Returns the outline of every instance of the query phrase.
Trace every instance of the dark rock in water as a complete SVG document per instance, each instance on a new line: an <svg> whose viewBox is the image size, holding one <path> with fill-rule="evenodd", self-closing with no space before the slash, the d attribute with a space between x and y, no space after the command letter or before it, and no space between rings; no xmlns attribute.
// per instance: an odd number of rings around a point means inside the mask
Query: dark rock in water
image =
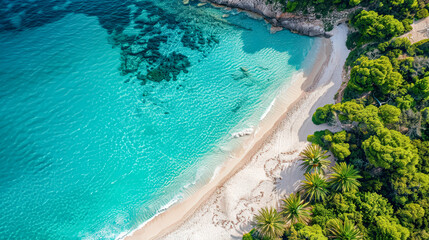
<svg viewBox="0 0 429 240"><path fill-rule="evenodd" d="M165 115L166 113L166 115L170 113L168 112L164 112Z"/></svg>
<svg viewBox="0 0 429 240"><path fill-rule="evenodd" d="M238 101L240 102L237 102L231 110L233 113L239 112L238 111L241 107L243 102L242 101Z"/></svg>
<svg viewBox="0 0 429 240"><path fill-rule="evenodd" d="M141 58L140 56L126 55L122 55L121 57L123 61L122 60L121 69L123 74L131 73L137 71Z"/></svg>
<svg viewBox="0 0 429 240"><path fill-rule="evenodd" d="M141 85L145 85L147 81L147 80L146 76L140 73L137 74L137 79L141 80Z"/></svg>
<svg viewBox="0 0 429 240"><path fill-rule="evenodd" d="M73 2L63 11L53 11L52 9L64 4L66 0L49 1L45 8L41 9L40 3L25 6L18 3L12 10L6 10L2 12L6 19L10 19L11 14L22 13L22 29L42 25L59 19L70 13L82 13L88 16L97 16L102 27L106 29L109 34L108 40L111 45L120 49L121 64L119 69L122 75L130 74L130 78L123 82L132 83L134 78L140 79L143 86L148 81L159 82L163 80L170 81L178 80L178 76L182 73L186 74L191 64L188 57L178 52L169 51L165 44L171 43L175 45L182 43L186 47L192 50L201 52L201 56L205 58L217 41L213 33L206 30L207 24L211 24L215 27L217 26L208 15L195 12L186 13L179 9L172 8L168 10L158 7L153 2L147 1L123 0L114 2L104 1L90 1L83 9L81 4ZM8 23L13 28L13 23L8 20L0 20L0 31L9 28ZM123 30L130 27L130 22L135 22L133 27L138 32L137 36ZM102 6L108 2L109 6ZM43 13L45 17L39 17ZM177 38L177 34L182 37ZM164 29L172 29L167 31Z"/></svg>
<svg viewBox="0 0 429 240"><path fill-rule="evenodd" d="M147 43L147 48L149 49L158 50L159 47L161 43L158 39L158 37L154 37L150 39L149 39Z"/></svg>
<svg viewBox="0 0 429 240"><path fill-rule="evenodd" d="M129 43L125 43L121 45L121 50L127 50L130 46L130 44Z"/></svg>
<svg viewBox="0 0 429 240"><path fill-rule="evenodd" d="M182 72L187 72L187 68L191 65L188 59L185 55L178 53L174 52L166 57L160 64L157 68L153 69L149 69L147 74L144 76L138 76L139 80L144 78L151 81L158 82L164 80L168 81L173 80L177 80L177 76Z"/></svg>
<svg viewBox="0 0 429 240"><path fill-rule="evenodd" d="M146 49L146 45L140 44L134 44L130 46L130 54L131 54L135 55L140 53L142 52Z"/></svg>
<svg viewBox="0 0 429 240"><path fill-rule="evenodd" d="M147 77L147 79L156 82L160 82L165 79L168 80L168 73L163 72L163 71L158 68L148 72Z"/></svg>

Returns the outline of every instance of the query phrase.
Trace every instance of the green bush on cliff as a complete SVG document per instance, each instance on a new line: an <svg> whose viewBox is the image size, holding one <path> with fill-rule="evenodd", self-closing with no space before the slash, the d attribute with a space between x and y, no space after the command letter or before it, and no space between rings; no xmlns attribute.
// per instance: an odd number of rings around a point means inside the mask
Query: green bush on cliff
<svg viewBox="0 0 429 240"><path fill-rule="evenodd" d="M294 12L297 7L299 2L297 1L288 1L286 7L286 11L289 12Z"/></svg>

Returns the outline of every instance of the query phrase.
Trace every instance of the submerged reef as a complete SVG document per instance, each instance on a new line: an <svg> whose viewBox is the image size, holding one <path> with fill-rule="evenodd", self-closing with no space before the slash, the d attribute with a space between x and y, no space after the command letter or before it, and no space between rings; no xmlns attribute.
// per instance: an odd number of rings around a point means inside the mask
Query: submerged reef
<svg viewBox="0 0 429 240"><path fill-rule="evenodd" d="M126 31L118 32L113 38L114 44L120 46L121 50L121 65L120 70L123 75L130 74L135 74L138 79L142 80L142 85L149 81L159 82L163 80L177 80L177 76L181 73L187 73L190 66L191 62L188 56L182 52L177 51L187 48L193 51L197 51L205 56L218 41L213 34L204 32L203 27L192 21L191 15L185 13L181 14L166 11L150 2L136 2L137 8L132 15L131 25L133 30L130 34Z"/></svg>
<svg viewBox="0 0 429 240"><path fill-rule="evenodd" d="M209 14L195 5L184 5L179 1L170 1L158 3L150 1L139 1L135 0L113 1L103 0L87 2L80 0L72 1L58 0L35 2L28 0L23 0L10 3L0 2L0 13L2 17L0 23L0 31L19 31L44 25L58 20L71 13L80 13L89 16L95 16L109 35L109 42L120 49L120 73L141 80L143 85L148 81L156 82L177 80L179 74L188 72L192 62L189 55L205 57L219 41L216 37L216 33L226 27L235 27L219 16ZM82 4L85 4L85 8L81 8Z"/></svg>

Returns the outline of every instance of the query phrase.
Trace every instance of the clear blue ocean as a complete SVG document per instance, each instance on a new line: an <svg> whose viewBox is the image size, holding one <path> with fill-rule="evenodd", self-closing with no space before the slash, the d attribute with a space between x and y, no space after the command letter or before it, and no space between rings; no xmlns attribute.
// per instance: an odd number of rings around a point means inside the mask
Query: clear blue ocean
<svg viewBox="0 0 429 240"><path fill-rule="evenodd" d="M210 180L216 168L221 164L238 140L231 141L231 134L256 125L282 86L290 81L293 74L300 70L311 48L320 43L318 39L301 36L285 31L270 35L269 26L264 21L251 19L243 13L228 12L208 6L197 7L195 1L185 7L180 0L148 1L122 0L4 0L0 2L0 220L0 239L113 239L134 229L175 202L193 193L198 186ZM229 18L221 18L224 13L231 14Z"/></svg>

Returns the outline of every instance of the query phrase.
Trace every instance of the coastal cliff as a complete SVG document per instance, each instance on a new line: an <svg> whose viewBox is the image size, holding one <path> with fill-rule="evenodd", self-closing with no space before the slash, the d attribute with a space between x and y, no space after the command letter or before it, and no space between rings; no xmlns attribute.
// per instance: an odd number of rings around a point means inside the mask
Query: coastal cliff
<svg viewBox="0 0 429 240"><path fill-rule="evenodd" d="M314 13L304 14L288 13L283 11L281 5L274 3L270 4L265 0L207 0L214 4L215 4L247 11L261 15L275 27L282 27L289 30L303 35L331 37L326 22L330 25L333 26L346 21L349 12L332 12L329 17L320 18L318 19Z"/></svg>

